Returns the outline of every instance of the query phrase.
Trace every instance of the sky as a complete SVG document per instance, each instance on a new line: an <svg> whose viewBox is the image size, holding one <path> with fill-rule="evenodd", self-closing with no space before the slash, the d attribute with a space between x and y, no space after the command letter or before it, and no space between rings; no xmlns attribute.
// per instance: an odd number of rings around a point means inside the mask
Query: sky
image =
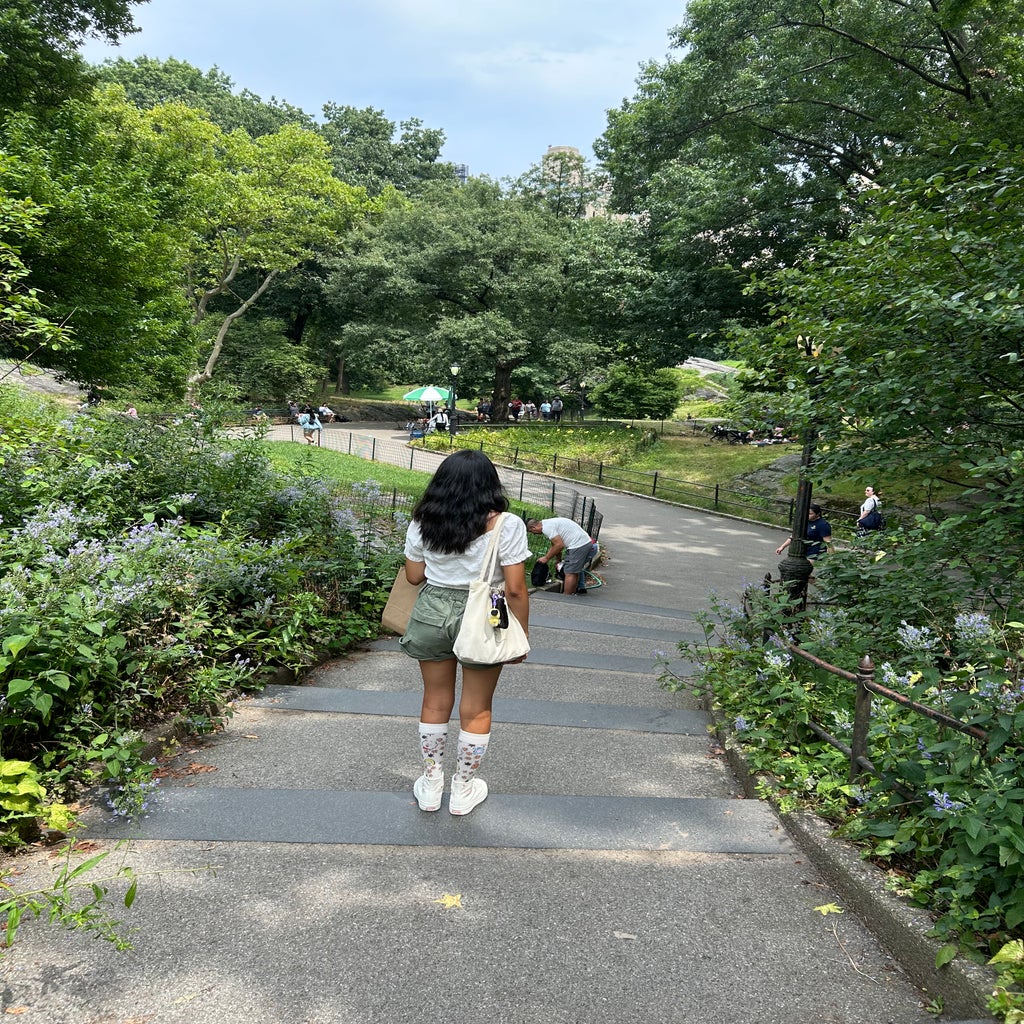
<svg viewBox="0 0 1024 1024"><path fill-rule="evenodd" d="M593 161L593 144L607 126L606 112L633 96L641 63L664 60L670 50L669 31L683 20L686 0L640 0L635 6L618 0L299 0L152 0L132 10L140 31L115 48L90 42L82 50L87 60L98 63L110 57L178 58L206 71L215 66L232 79L236 92L245 87L263 98L284 100L319 118L324 103L377 108L394 122L417 117L426 127L443 129L447 140L441 159L467 164L471 175L518 176L540 161L549 145L574 146Z"/></svg>

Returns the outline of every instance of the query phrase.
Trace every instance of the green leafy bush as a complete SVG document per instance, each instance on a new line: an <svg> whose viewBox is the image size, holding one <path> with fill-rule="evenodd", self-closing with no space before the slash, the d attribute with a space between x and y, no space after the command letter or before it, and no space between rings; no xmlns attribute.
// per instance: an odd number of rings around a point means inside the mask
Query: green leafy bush
<svg viewBox="0 0 1024 1024"><path fill-rule="evenodd" d="M783 809L805 803L831 818L845 835L864 845L866 853L890 869L895 889L933 913L936 935L946 943L940 961L962 950L989 957L1003 943L1022 934L1024 923L1024 685L1021 673L1024 623L954 604L947 577L942 602L922 583L909 593L877 581L874 591L866 584L883 560L866 548L831 557L829 568L816 568L830 602L795 616L785 597L752 589L747 613L718 600L702 619L705 641L680 645L685 656L701 665L695 681L665 677L667 687L691 686L710 696L752 769L774 779ZM983 742L875 695L867 752L877 771L850 784L848 759L806 727L812 720L849 745L853 726L854 685L790 654L790 641L825 661L851 671L865 652L877 663L879 682L901 695L985 732ZM861 575L860 603L832 602L831 579L840 593Z"/></svg>
<svg viewBox="0 0 1024 1024"><path fill-rule="evenodd" d="M0 492L0 756L33 763L48 789L63 796L85 782L116 781L115 795L126 808L139 801L153 769L141 760L143 728L174 716L198 731L217 726L231 693L261 685L261 672L281 665L297 671L376 634L386 588L399 558L406 521L375 484L344 493L311 476L280 477L272 469L260 439L222 440L214 418L181 414L160 422L139 422L119 416L22 416L16 427L0 436L0 471L15 485Z"/></svg>

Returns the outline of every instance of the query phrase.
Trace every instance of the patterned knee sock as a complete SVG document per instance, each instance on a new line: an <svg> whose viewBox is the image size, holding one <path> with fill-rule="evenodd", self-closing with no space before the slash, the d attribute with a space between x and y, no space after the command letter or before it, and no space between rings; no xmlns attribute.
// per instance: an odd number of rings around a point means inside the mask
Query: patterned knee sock
<svg viewBox="0 0 1024 1024"><path fill-rule="evenodd" d="M479 767L487 748L490 734L474 734L460 729L458 741L458 762L454 777L460 781L465 782L471 779Z"/></svg>
<svg viewBox="0 0 1024 1024"><path fill-rule="evenodd" d="M447 723L437 724L421 722L419 724L419 733L421 753L424 761L424 774L431 779L436 779L441 777L443 773L443 762L447 735L449 727Z"/></svg>

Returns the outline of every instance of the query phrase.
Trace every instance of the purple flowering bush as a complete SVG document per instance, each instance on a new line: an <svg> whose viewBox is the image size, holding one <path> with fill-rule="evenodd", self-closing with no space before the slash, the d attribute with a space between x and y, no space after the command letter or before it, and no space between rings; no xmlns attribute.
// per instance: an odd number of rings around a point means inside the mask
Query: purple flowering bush
<svg viewBox="0 0 1024 1024"><path fill-rule="evenodd" d="M91 414L62 420L24 410L0 436L0 760L32 763L51 800L69 796L81 785L109 781L118 807L141 808L154 767L140 759L143 729L174 717L197 732L217 727L234 693L256 687L277 667L300 670L378 633L380 609L400 554L406 522L392 498L366 484L359 493L343 494L314 477L281 478L273 471L259 439L226 440L209 422L185 414L157 423ZM5 825L10 808L0 800L0 844L17 838Z"/></svg>
<svg viewBox="0 0 1024 1024"><path fill-rule="evenodd" d="M740 749L750 768L765 779L781 811L809 806L835 823L841 833L862 845L866 854L889 869L892 888L933 913L936 935L943 939L940 964L962 951L990 958L1003 944L1024 935L1024 623L1007 612L936 599L929 610L904 601L901 616L887 611L888 593L875 602L873 590L862 590L860 602L824 603L794 616L784 597L756 589L748 592L750 615L716 598L700 619L705 639L679 645L683 656L700 666L691 680L663 675L664 686L699 691L717 708L729 744ZM789 641L824 661L853 673L864 653L874 659L876 680L893 691L985 732L984 742L874 695L867 754L877 770L850 783L848 757L816 735L807 723L815 723L847 746L852 738L855 686L787 652ZM853 552L871 571L871 557Z"/></svg>

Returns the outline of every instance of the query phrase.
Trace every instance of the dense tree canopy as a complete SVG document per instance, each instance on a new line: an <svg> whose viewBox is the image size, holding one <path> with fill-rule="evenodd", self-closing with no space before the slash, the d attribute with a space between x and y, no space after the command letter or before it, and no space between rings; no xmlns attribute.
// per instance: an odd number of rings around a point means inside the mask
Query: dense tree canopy
<svg viewBox="0 0 1024 1024"><path fill-rule="evenodd" d="M94 386L133 386L141 392L178 394L195 352L182 285L182 269L190 230L185 213L189 202L183 189L191 175L191 155L167 150L150 119L115 91L97 94L91 101L71 100L44 120L24 113L10 117L1 136L9 159L0 166L0 184L13 194L45 208L39 231L21 239L21 253L30 273L25 283L37 290L54 317L72 328L73 339L57 351L42 354L41 361L65 371L71 379Z"/></svg>
<svg viewBox="0 0 1024 1024"><path fill-rule="evenodd" d="M90 85L88 67L78 54L78 47L86 37L95 37L115 44L122 36L136 32L130 9L147 0L6 0L0 11L0 112L30 108L36 111L55 108L69 96L84 96Z"/></svg>
<svg viewBox="0 0 1024 1024"><path fill-rule="evenodd" d="M1024 15L1021 5L975 0L851 0L823 5L815 0L692 0L674 41L681 56L645 67L635 97L609 115L609 126L597 149L613 177L617 207L646 213L652 263L660 278L652 292L650 313L662 358L679 357L696 342L688 336L715 335L730 318L758 319L764 306L741 294L745 275L793 264L811 240L843 237L859 214L861 197L877 184L927 172L931 139L978 128L992 137L1016 130L1020 107L1012 87L1019 70L1018 41Z"/></svg>
<svg viewBox="0 0 1024 1024"><path fill-rule="evenodd" d="M314 119L299 108L275 98L265 101L247 89L235 93L233 81L216 67L205 72L190 64L173 58L159 60L143 56L131 61L121 58L107 62L96 70L99 80L119 84L131 102L144 109L171 103L177 103L205 112L211 121L227 133L242 127L252 138L274 132L285 124L294 124L313 129Z"/></svg>

